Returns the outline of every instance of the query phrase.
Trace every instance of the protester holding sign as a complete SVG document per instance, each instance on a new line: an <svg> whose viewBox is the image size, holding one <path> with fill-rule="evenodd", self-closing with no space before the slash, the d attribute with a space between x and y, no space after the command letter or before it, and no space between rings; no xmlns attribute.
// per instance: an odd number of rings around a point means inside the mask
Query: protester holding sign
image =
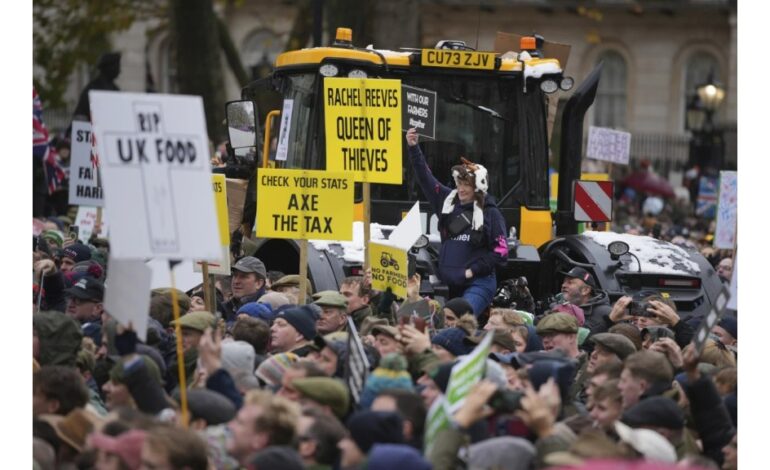
<svg viewBox="0 0 770 470"><path fill-rule="evenodd" d="M504 220L494 201L487 193L489 185L486 167L464 160L463 164L454 166L451 173L458 188L454 190L441 184L432 174L419 147L416 130L412 128L405 134L409 148L410 161L424 195L439 218L439 227L442 243L439 259L439 274L450 290L450 297L462 296L471 304L477 316L487 308L493 297L497 286L495 268L507 263L508 251Z"/></svg>

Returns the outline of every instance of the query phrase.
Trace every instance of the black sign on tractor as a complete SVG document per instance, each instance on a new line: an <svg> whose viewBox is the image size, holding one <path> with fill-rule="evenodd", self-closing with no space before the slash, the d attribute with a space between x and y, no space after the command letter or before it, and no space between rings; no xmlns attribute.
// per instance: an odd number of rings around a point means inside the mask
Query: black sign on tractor
<svg viewBox="0 0 770 470"><path fill-rule="evenodd" d="M403 85L402 86L402 124L404 132L410 128L415 128L418 134L431 139L435 139L436 105L437 93L434 91Z"/></svg>

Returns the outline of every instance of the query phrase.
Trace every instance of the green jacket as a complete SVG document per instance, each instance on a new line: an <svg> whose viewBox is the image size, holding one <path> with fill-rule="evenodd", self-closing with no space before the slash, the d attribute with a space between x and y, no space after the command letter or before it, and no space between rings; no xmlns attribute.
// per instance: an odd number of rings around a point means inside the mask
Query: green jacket
<svg viewBox="0 0 770 470"><path fill-rule="evenodd" d="M429 455L426 456L434 469L443 469L450 470L452 469L463 468L463 463L458 457L459 450L463 447L470 445L470 439L463 431L450 427L439 432L436 437L435 443Z"/></svg>
<svg viewBox="0 0 770 470"><path fill-rule="evenodd" d="M362 324L365 319L373 314L372 309L370 305L367 305L354 311L348 315L352 318L357 330L360 331Z"/></svg>
<svg viewBox="0 0 770 470"><path fill-rule="evenodd" d="M39 341L39 362L40 366L53 365L61 365L74 367L76 362L77 354L80 349L83 335L80 324L64 313L53 311L43 311L33 314L33 329Z"/></svg>

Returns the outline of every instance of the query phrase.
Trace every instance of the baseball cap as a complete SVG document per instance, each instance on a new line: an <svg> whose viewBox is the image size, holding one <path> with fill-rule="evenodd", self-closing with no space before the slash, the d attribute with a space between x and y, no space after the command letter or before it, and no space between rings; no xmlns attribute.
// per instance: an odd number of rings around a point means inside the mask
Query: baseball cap
<svg viewBox="0 0 770 470"><path fill-rule="evenodd" d="M581 267L573 267L570 271L566 272L560 272L567 277L572 278L576 278L580 279L588 285L593 288L597 287L595 280L592 274L585 269Z"/></svg>
<svg viewBox="0 0 770 470"><path fill-rule="evenodd" d="M83 300L92 300L100 302L104 299L104 285L97 280L90 277L83 277L74 285L64 291L67 295Z"/></svg>
<svg viewBox="0 0 770 470"><path fill-rule="evenodd" d="M267 274L265 265L261 260L255 257L251 256L247 256L240 259L232 266L232 270L235 270L246 273L255 273L263 279L265 279Z"/></svg>

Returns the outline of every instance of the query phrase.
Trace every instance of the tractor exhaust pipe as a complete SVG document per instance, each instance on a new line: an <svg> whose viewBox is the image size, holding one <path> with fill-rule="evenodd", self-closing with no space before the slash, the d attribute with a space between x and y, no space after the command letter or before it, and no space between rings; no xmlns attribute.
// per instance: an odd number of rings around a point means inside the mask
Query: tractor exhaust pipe
<svg viewBox="0 0 770 470"><path fill-rule="evenodd" d="M573 181L580 178L581 172L583 129L584 118L589 107L593 104L600 79L603 64L601 61L574 92L565 106L562 118L557 210L555 215L556 231L557 236L573 234L577 233L577 223L574 219L572 203L573 198L572 191Z"/></svg>

